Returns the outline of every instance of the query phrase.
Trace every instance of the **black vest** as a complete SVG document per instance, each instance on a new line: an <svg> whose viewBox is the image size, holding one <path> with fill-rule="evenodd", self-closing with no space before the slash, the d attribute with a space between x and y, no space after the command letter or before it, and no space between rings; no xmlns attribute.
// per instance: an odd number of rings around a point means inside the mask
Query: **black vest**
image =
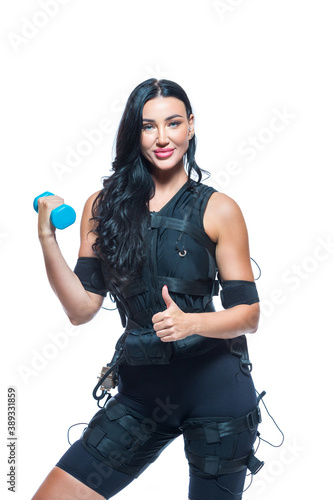
<svg viewBox="0 0 333 500"><path fill-rule="evenodd" d="M216 245L204 231L203 218L206 206L210 197L216 189L189 179L159 212L151 212L149 225L146 239L147 257L141 277L128 284L115 289L110 287L111 291L116 297L118 308L125 331L118 341L116 349L124 350L126 361L133 365L169 363L174 358L197 355L206 352L221 342L231 343L225 340L193 335L178 341L165 343L160 340L153 329L151 319L154 314L167 309L161 294L162 286L167 285L171 297L183 312L211 312L215 310L212 299L219 291L218 270L215 258Z"/></svg>

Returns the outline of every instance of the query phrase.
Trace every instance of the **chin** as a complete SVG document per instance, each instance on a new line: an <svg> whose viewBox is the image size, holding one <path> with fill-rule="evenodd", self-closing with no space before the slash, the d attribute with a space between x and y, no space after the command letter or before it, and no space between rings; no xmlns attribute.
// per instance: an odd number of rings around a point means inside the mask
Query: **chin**
<svg viewBox="0 0 333 500"><path fill-rule="evenodd" d="M170 170L179 168L184 166L183 160L183 156L180 158L173 158L162 160L158 160L154 159L154 161L150 161L150 162L155 168L163 170Z"/></svg>

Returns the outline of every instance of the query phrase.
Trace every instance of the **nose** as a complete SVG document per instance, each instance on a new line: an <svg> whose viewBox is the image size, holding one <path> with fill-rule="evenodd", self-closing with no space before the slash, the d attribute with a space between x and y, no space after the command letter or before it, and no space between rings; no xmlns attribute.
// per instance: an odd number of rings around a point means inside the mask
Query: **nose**
<svg viewBox="0 0 333 500"><path fill-rule="evenodd" d="M169 139L168 139L166 131L164 127L160 127L158 130L157 143L160 146L164 146L169 143Z"/></svg>

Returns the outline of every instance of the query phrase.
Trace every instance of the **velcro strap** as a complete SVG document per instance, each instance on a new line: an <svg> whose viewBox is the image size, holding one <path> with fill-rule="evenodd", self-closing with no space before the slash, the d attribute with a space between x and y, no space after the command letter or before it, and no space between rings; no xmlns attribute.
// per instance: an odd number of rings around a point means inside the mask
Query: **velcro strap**
<svg viewBox="0 0 333 500"><path fill-rule="evenodd" d="M100 259L92 257L79 257L76 264L74 269L74 273L78 276L84 288L88 291L101 295L105 297L107 293L107 289L102 271Z"/></svg>
<svg viewBox="0 0 333 500"><path fill-rule="evenodd" d="M203 422L190 420L182 425L181 429L185 431L186 439L191 440L198 440L205 439L207 444L217 443L221 442L221 438L232 434L238 434L246 430L254 431L261 420L260 410L258 406L252 411L242 417L223 422L209 422L205 423Z"/></svg>
<svg viewBox="0 0 333 500"><path fill-rule="evenodd" d="M142 326L148 326L152 325L151 320L154 313L151 309L147 309L133 314L132 315L133 320L139 325L134 327L136 328ZM202 308L184 307L181 308L183 312L187 313L214 312L215 310L214 306L212 302L209 302L205 308L203 310Z"/></svg>
<svg viewBox="0 0 333 500"><path fill-rule="evenodd" d="M218 288L218 281L208 280L198 281L190 280L186 280L179 278L163 276L159 276L159 283L161 290L164 285L168 286L169 291L177 293L192 295L205 296L215 294L217 295L216 290L216 282Z"/></svg>
<svg viewBox="0 0 333 500"><path fill-rule="evenodd" d="M102 429L96 426L96 427L92 428L88 427L84 432L82 436L82 439L89 444L90 444L94 447L96 447L104 437L107 434Z"/></svg>
<svg viewBox="0 0 333 500"><path fill-rule="evenodd" d="M118 424L129 433L131 437L135 440L142 446L151 436L151 435L140 422L136 422L131 415L126 415L118 420Z"/></svg>
<svg viewBox="0 0 333 500"><path fill-rule="evenodd" d="M217 456L199 456L189 452L187 452L187 457L190 464L194 466L202 472L211 476L215 476L237 472L247 468L247 464L249 456L248 455L237 459L229 460L222 459Z"/></svg>
<svg viewBox="0 0 333 500"><path fill-rule="evenodd" d="M138 449L140 443L136 442L132 443L129 447L119 444L109 437L105 436L96 447L96 450L103 456L112 464L116 466L124 466L130 462L134 452Z"/></svg>
<svg viewBox="0 0 333 500"><path fill-rule="evenodd" d="M220 295L222 304L225 310L226 309L242 304L246 304L250 305L254 303L259 302L259 298L255 282L242 280L227 280L221 282L222 289Z"/></svg>
<svg viewBox="0 0 333 500"><path fill-rule="evenodd" d="M118 402L115 398L111 398L108 402L105 407L105 413L109 421L114 421L124 416L128 413L125 407L125 406Z"/></svg>
<svg viewBox="0 0 333 500"><path fill-rule="evenodd" d="M176 293L188 294L201 296L212 295L218 295L219 287L218 280L212 280L210 279L201 281L185 280L180 278L164 276L159 276L159 285L162 290L163 285L167 285L170 291ZM132 282L126 285L120 285L119 290L125 299L132 296L148 291L149 289L144 279L140 278L132 281Z"/></svg>
<svg viewBox="0 0 333 500"><path fill-rule="evenodd" d="M206 248L207 248L210 253L215 256L216 245L202 229L198 226L189 222L182 220L164 216L159 216L155 214L151 214L151 228L164 228L176 230L180 231L190 235L199 243Z"/></svg>

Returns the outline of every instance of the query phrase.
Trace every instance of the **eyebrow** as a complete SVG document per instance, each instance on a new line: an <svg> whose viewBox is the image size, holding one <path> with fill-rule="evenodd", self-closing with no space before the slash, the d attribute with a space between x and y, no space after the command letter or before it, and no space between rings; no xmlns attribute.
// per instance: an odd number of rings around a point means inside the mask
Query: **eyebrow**
<svg viewBox="0 0 333 500"><path fill-rule="evenodd" d="M183 116L176 114L174 115L173 115L165 119L165 121L168 121L172 119L177 117L181 118L185 118ZM148 122L156 123L156 121L152 119L143 118L143 121Z"/></svg>

